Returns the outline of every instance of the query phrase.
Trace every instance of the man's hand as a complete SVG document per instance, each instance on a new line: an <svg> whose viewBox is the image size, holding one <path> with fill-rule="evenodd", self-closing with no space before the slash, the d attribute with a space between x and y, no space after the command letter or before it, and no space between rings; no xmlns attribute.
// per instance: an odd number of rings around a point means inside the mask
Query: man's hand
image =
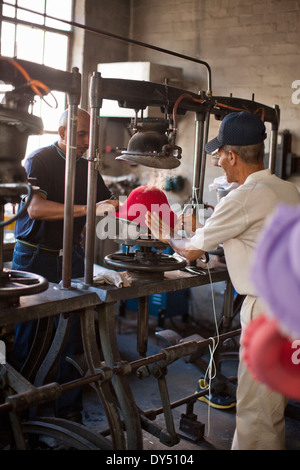
<svg viewBox="0 0 300 470"><path fill-rule="evenodd" d="M145 220L146 224L151 231L154 237L162 242L170 245L174 250L178 254L190 261L196 260L198 258L202 257L205 252L193 245L194 237L190 238L185 238L177 237L174 233L174 229L171 228L161 220L157 213L146 212Z"/></svg>
<svg viewBox="0 0 300 470"><path fill-rule="evenodd" d="M177 232L181 230L183 230L188 234L190 235L195 233L196 229L201 227L201 224L199 224L197 219L195 215L193 214L183 214L178 217L175 228L174 227L175 232Z"/></svg>
<svg viewBox="0 0 300 470"><path fill-rule="evenodd" d="M146 224L151 231L155 239L162 241L164 243L169 243L170 237L171 239L174 235L174 230L165 223L162 220L158 215L158 214L147 211L146 213L145 220Z"/></svg>
<svg viewBox="0 0 300 470"><path fill-rule="evenodd" d="M101 201L96 204L96 215L98 216L102 216L112 212L116 212L118 210L119 206L119 201L117 200L103 200L105 201Z"/></svg>

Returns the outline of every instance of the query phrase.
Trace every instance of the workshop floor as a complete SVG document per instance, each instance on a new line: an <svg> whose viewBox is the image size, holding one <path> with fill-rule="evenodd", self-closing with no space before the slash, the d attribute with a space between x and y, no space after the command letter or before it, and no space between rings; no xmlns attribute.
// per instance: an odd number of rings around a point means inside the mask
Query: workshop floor
<svg viewBox="0 0 300 470"><path fill-rule="evenodd" d="M179 428L181 414L186 412L186 405L173 409L174 422L176 430L180 436L180 442L170 448L163 444L155 436L143 431L144 440L143 445L144 450L193 450L230 449L231 442L235 425L235 412L231 410L225 412L221 412L209 407L205 404L198 401L195 405L193 410L198 420L205 425L205 439L196 443L185 435ZM197 366L181 358L169 366L166 378L171 403L192 394L196 391L197 381L200 377L201 371ZM157 382L152 376L142 379L132 377L130 383L137 404L143 411L162 407ZM121 355L124 360L133 361L139 358L136 352L136 340L135 319L120 319L119 327L118 342ZM99 421L97 397L91 389L85 388L84 422L88 425L97 428ZM148 346L147 355L153 355L158 353L165 347L169 345L155 334L157 327L157 319L150 316ZM182 333L182 338L193 334L188 326L176 318L175 322L178 326L177 331ZM165 428L164 416L160 414L154 422ZM167 320L164 327L174 329L174 323ZM230 367L235 370L235 362Z"/></svg>
<svg viewBox="0 0 300 470"><path fill-rule="evenodd" d="M144 450L170 450L174 451L187 450L193 451L200 450L230 450L235 426L235 409L224 411L209 407L203 402L197 401L193 410L198 420L205 425L204 439L196 442L186 436L179 428L181 414L186 412L186 405L173 409L174 424L180 437L180 442L171 448L167 447L151 434L144 432L144 439L143 446ZM196 391L197 381L202 373L196 363L187 362L186 358L181 358L168 367L167 381L171 403L175 401L192 394ZM137 405L144 410L156 409L162 406L156 381L151 377L140 379L132 377L131 382L132 389ZM136 351L136 320L135 315L130 315L118 321L118 342L121 355L124 360L132 361L138 359ZM85 392L84 421L87 426L97 429L101 426L101 417L99 413L99 406L97 397L91 387L86 387ZM296 417L295 408L291 408L293 417L286 417L286 446L288 450L300 450L300 416L298 404L296 404ZM180 316L166 319L164 328L176 331L183 337L197 333L197 326L191 321L183 322ZM156 335L157 327L157 318L150 317L149 326L148 355L156 354L167 344ZM224 363L222 371L225 375L230 376L236 375L237 361L234 359ZM163 415L159 415L155 422L165 427Z"/></svg>
<svg viewBox="0 0 300 470"><path fill-rule="evenodd" d="M230 450L235 427L235 408L225 411L212 408L206 404L197 400L192 411L197 417L197 421L204 424L204 438L195 442L192 438L187 436L179 427L182 413L186 413L186 405L178 406L172 410L176 431L180 438L179 443L172 447L168 447L151 434L143 430L143 449L151 451L189 451L193 452L201 450ZM172 364L168 366L166 378L171 403L193 394L196 390L198 379L204 374L196 360L192 362L186 357L177 360ZM138 359L137 348L137 313L127 311L125 316L116 318L118 344L122 360L131 362ZM157 381L152 376L142 379L132 376L130 380L131 389L138 407L144 410L158 409L162 406L159 393ZM105 414L95 391L90 385L85 385L84 390L84 401L83 422L85 426L97 433L101 433L108 428ZM294 404L290 402L287 409L286 418L286 450L300 450L300 403ZM197 333L207 338L214 333L205 334L201 325L193 318L188 315L184 318L177 316L166 318L163 326L165 330L172 330L184 338ZM165 347L170 345L170 335L164 336L160 334L157 317L149 316L148 356L156 354ZM227 376L236 376L237 365L236 354L231 354L228 360L223 363L221 372ZM42 439L47 449L58 450L63 450L64 446L52 439L46 437ZM154 422L165 429L164 415L160 413ZM228 346L234 352L235 348L232 344ZM7 445L3 448L9 449Z"/></svg>

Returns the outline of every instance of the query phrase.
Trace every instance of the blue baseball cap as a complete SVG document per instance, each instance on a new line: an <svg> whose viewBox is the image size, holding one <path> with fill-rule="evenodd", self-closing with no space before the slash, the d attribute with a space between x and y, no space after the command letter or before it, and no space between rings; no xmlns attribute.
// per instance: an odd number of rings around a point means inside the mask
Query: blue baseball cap
<svg viewBox="0 0 300 470"><path fill-rule="evenodd" d="M221 123L218 136L207 143L205 147L206 152L210 154L225 145L247 146L257 144L264 141L266 138L266 126L258 115L245 112L232 112L224 117Z"/></svg>

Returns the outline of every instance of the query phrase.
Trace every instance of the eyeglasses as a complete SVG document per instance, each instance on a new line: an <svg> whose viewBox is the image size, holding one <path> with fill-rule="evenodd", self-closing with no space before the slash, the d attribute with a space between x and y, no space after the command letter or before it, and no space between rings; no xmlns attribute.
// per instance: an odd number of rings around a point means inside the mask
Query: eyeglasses
<svg viewBox="0 0 300 470"><path fill-rule="evenodd" d="M219 148L216 149L216 150L211 153L211 156L214 158L219 160L220 158L219 154L218 156Z"/></svg>
<svg viewBox="0 0 300 470"><path fill-rule="evenodd" d="M223 147L221 147L217 149L211 153L211 156L216 159L219 160L220 160L220 158L224 155L224 151L222 155L219 155L219 153L222 148ZM225 154L227 155L230 153L226 151Z"/></svg>

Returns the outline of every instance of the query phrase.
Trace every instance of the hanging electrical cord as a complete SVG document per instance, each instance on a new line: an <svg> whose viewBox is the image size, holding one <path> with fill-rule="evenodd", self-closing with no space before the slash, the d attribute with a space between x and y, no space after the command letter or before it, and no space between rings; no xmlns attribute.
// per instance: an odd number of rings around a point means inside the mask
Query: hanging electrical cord
<svg viewBox="0 0 300 470"><path fill-rule="evenodd" d="M209 346L210 358L207 369L204 375L204 381L208 383L209 401L211 400L211 386L212 380L216 377L217 369L215 364L214 355L219 345L219 338L220 336L216 312L215 300L213 287L213 283L210 271L209 265L207 263L207 268L209 276L212 300L213 312L213 316L216 330L215 337L216 338L210 337L213 344ZM210 432L210 407L211 409L210 403L208 403L208 421L207 432L206 436L208 436Z"/></svg>
<svg viewBox="0 0 300 470"><path fill-rule="evenodd" d="M205 100L199 98L195 98L191 95L188 93L184 93L178 97L174 104L173 111L173 120L174 132L178 131L177 130L177 113L178 107L180 103L183 99L189 99L194 102L199 103L204 103ZM214 105L215 108L220 107L225 108L231 111L244 112L251 112L241 108L233 107L234 106L224 104L217 101L216 101ZM264 108L261 107L256 110L255 110L254 114L259 114L257 113L261 112L261 118L263 122L265 117L265 112Z"/></svg>
<svg viewBox="0 0 300 470"><path fill-rule="evenodd" d="M209 352L210 356L207 368L204 374L203 382L208 384L208 388L209 400L211 399L211 384L217 373L217 369L215 363L214 355L219 345L219 339L220 335L219 330L216 310L214 290L213 289L213 283L210 270L209 263L209 258L206 253L206 264L209 277L211 293L212 302L213 316L215 327L215 338L210 337L213 346L209 345ZM210 431L210 404L208 404L208 430L206 436L208 436ZM195 197L197 211L198 213L199 203L196 191L194 197Z"/></svg>
<svg viewBox="0 0 300 470"><path fill-rule="evenodd" d="M5 61L9 63L17 69L23 76L26 81L24 85L22 86L27 86L31 88L33 92L37 95L49 106L53 108L45 99L44 96L50 94L55 101L55 109L59 106L55 97L47 85L40 81L35 79L32 79L24 68L15 60L0 56L0 61ZM18 90L18 88L14 90Z"/></svg>
<svg viewBox="0 0 300 470"><path fill-rule="evenodd" d="M46 102L46 104L50 106L50 104L44 99L44 95L51 94L54 99L56 104L56 109L58 104L56 99L47 85L42 82L38 80L32 79L25 69L19 64L16 60L7 58L0 56L0 60L8 62L20 72L26 81L23 86L27 86L31 88L33 92ZM29 206L32 199L33 194L33 190L31 184L27 183L18 183L18 190L24 190L24 194L27 194L27 196L24 204L21 208L15 215L10 218L6 220L0 221L0 228L4 227L13 223L26 211ZM6 187L10 189L14 187L14 184L7 184Z"/></svg>

